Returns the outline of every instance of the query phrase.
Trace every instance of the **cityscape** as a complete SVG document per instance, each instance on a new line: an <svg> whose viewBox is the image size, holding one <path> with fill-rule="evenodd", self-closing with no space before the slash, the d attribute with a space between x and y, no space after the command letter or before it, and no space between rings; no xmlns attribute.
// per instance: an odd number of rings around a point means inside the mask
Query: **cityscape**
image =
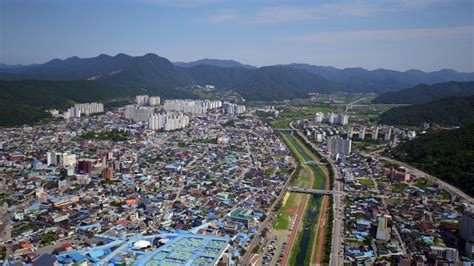
<svg viewBox="0 0 474 266"><path fill-rule="evenodd" d="M4 266L176 266L180 265L257 266L317 265L346 266L461 266L474 265L474 3L470 1L350 1L195 1L110 1L0 0L0 185L0 264Z"/></svg>

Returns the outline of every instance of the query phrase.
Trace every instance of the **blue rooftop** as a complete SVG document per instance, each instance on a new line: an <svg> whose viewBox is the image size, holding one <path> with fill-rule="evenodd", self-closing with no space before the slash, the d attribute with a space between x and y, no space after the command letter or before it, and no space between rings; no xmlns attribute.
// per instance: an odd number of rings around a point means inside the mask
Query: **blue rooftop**
<svg viewBox="0 0 474 266"><path fill-rule="evenodd" d="M231 238L195 234L183 233L170 240L163 246L154 251L147 253L139 258L133 265L139 266L144 265L214 265L220 258L227 247L227 246Z"/></svg>

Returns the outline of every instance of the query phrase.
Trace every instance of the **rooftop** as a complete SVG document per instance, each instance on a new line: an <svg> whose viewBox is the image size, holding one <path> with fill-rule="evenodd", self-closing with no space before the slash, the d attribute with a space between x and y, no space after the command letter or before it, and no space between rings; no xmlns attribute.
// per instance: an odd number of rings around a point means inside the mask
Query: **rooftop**
<svg viewBox="0 0 474 266"><path fill-rule="evenodd" d="M226 249L227 249L230 238L205 235L187 234L180 234L169 241L163 246L151 252L147 253L138 259L133 265L144 265L148 266L155 265L213 265L218 261Z"/></svg>

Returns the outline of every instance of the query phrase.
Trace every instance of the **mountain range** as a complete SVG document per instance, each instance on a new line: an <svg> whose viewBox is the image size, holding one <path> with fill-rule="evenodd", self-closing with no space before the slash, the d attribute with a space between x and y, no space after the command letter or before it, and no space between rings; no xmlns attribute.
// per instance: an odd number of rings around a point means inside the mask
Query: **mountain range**
<svg viewBox="0 0 474 266"><path fill-rule="evenodd" d="M277 65L257 68L231 60L205 59L188 63L172 63L167 59L154 54L148 54L141 56L131 56L124 54L113 56L102 54L96 57L90 58L71 57L64 60L55 59L43 64L6 68L0 68L0 79L79 80L93 80L109 85L137 89L146 88L150 93L159 95L163 90L187 86L193 84L213 84L218 88L232 89L248 100L277 100L306 97L311 92L319 92L323 93L339 91L354 92L384 92L402 89L422 83L431 84L438 82L474 80L474 73L462 73L451 70L442 70L434 72L424 72L417 70L411 70L404 72L380 69L371 71L361 68L351 68L339 69L330 67L301 64Z"/></svg>

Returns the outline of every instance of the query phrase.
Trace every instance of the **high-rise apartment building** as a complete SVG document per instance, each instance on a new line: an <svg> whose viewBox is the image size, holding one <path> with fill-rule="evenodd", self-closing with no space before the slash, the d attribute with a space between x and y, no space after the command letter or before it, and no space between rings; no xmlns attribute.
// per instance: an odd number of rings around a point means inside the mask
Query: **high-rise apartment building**
<svg viewBox="0 0 474 266"><path fill-rule="evenodd" d="M153 107L149 107L139 106L139 107L132 105L126 105L125 108L124 117L135 122L139 122L137 121L143 122L148 121L149 117L153 114L155 110Z"/></svg>
<svg viewBox="0 0 474 266"><path fill-rule="evenodd" d="M163 106L164 110L169 111L174 111L195 114L203 114L210 110L222 107L222 101L202 100L166 100Z"/></svg>
<svg viewBox="0 0 474 266"><path fill-rule="evenodd" d="M76 162L76 156L75 154L71 154L67 152L62 153L58 152L47 152L47 164L50 165L66 167L71 166L75 166Z"/></svg>
<svg viewBox="0 0 474 266"><path fill-rule="evenodd" d="M245 112L246 110L245 106L231 103L227 102L224 102L222 106L223 108L225 113L230 114L240 114Z"/></svg>
<svg viewBox="0 0 474 266"><path fill-rule="evenodd" d="M102 103L92 102L94 103L89 103L75 104L74 107L75 109L79 110L81 114L89 115L92 114L96 113L100 113L104 112L104 106Z"/></svg>
<svg viewBox="0 0 474 266"><path fill-rule="evenodd" d="M161 101L160 97L158 96L152 96L148 98L150 99L149 100L148 102L150 106L156 106L160 105Z"/></svg>
<svg viewBox="0 0 474 266"><path fill-rule="evenodd" d="M341 137L328 137L327 140L327 144L328 152L333 156L337 155L338 154L344 156L348 156L351 152L351 140L349 139L344 139Z"/></svg>
<svg viewBox="0 0 474 266"><path fill-rule="evenodd" d="M148 121L150 129L155 130L163 130L167 131L179 129L186 127L189 123L189 116L183 114L179 112L166 112L164 113L154 114L150 116Z"/></svg>
<svg viewBox="0 0 474 266"><path fill-rule="evenodd" d="M316 112L314 116L314 119L313 120L315 124L317 124L321 123L324 119L324 113L320 112Z"/></svg>
<svg viewBox="0 0 474 266"><path fill-rule="evenodd" d="M151 98L147 95L138 95L135 97L135 101L138 106L143 106L148 105L149 101L149 98Z"/></svg>
<svg viewBox="0 0 474 266"><path fill-rule="evenodd" d="M474 253L474 206L470 206L466 208L465 209L461 219L460 230L460 235L465 241L465 254L470 257L472 257Z"/></svg>

